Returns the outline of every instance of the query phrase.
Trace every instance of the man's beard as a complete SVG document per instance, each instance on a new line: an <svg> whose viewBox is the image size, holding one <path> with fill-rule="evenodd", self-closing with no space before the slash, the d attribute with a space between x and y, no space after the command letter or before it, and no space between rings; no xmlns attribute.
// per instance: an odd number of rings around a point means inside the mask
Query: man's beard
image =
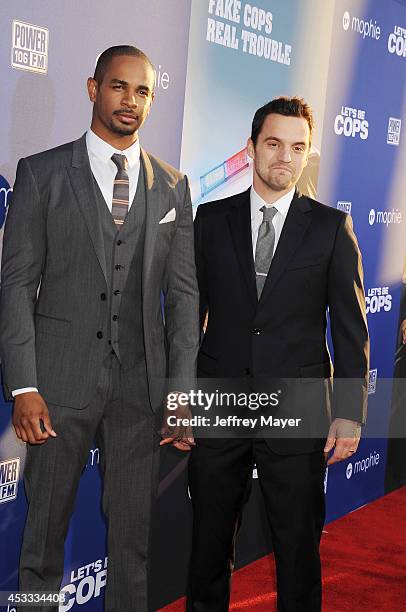
<svg viewBox="0 0 406 612"><path fill-rule="evenodd" d="M114 123L113 119L111 119L109 124L109 128L115 133L124 136L128 136L133 134L137 131L138 127L136 124L127 126L121 126Z"/></svg>

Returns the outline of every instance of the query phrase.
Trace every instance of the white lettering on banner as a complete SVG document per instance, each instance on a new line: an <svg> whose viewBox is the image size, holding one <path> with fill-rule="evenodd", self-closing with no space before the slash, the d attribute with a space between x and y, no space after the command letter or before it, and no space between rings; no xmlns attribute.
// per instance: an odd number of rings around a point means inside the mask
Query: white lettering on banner
<svg viewBox="0 0 406 612"><path fill-rule="evenodd" d="M388 41L388 50L390 54L396 54L397 56L405 58L406 56L406 28L395 26L393 32L389 34Z"/></svg>
<svg viewBox="0 0 406 612"><path fill-rule="evenodd" d="M337 204L337 209L342 211L348 214L349 215L351 214L352 204L350 201L338 201Z"/></svg>
<svg viewBox="0 0 406 612"><path fill-rule="evenodd" d="M369 124L366 119L364 110L343 106L342 105L340 113L335 117L334 126L334 130L336 134L354 138L358 136L363 140L368 139L369 129Z"/></svg>
<svg viewBox="0 0 406 612"><path fill-rule="evenodd" d="M240 50L244 53L289 66L291 62L292 45L269 37L272 32L274 25L272 12L266 10L249 3L245 3L242 9L242 2L235 0L208 0L208 12L210 16L207 20L206 40L211 43L227 47L236 50ZM244 29L238 29L242 24ZM242 40L242 46L239 45Z"/></svg>
<svg viewBox="0 0 406 612"><path fill-rule="evenodd" d="M375 394L376 390L377 380L377 369L373 369L369 370L368 391L368 395Z"/></svg>
<svg viewBox="0 0 406 612"><path fill-rule="evenodd" d="M402 220L402 212L397 209L392 209L392 211L375 211L375 209L371 209L369 213L369 223L371 226L375 224L382 224L387 226L394 224L401 224Z"/></svg>
<svg viewBox="0 0 406 612"><path fill-rule="evenodd" d="M401 119L399 118L389 117L388 127L387 140L387 144L393 145L398 147L400 143L401 123Z"/></svg>
<svg viewBox="0 0 406 612"><path fill-rule="evenodd" d="M49 32L47 28L42 27L16 20L12 22L12 41L11 64L13 68L46 74L48 67L48 58Z"/></svg>
<svg viewBox="0 0 406 612"><path fill-rule="evenodd" d="M20 457L10 459L0 462L0 504L14 500L17 496L20 468Z"/></svg>
<svg viewBox="0 0 406 612"><path fill-rule="evenodd" d="M379 465L380 457L379 453L376 451L372 451L369 456L358 461L354 462L354 464L348 463L346 470L346 478L349 479L354 475L354 476L361 473L365 473L371 468L375 467Z"/></svg>
<svg viewBox="0 0 406 612"><path fill-rule="evenodd" d="M59 612L66 612L72 608L75 604L80 605L88 603L91 599L101 596L101 590L106 586L108 558L106 557L103 559L99 559L87 565L71 571L70 578L71 583L62 587L61 592L67 593L67 603L59 605Z"/></svg>
<svg viewBox="0 0 406 612"><path fill-rule="evenodd" d="M381 35L381 31L380 27L375 20L370 19L369 21L361 19L355 16L351 17L349 12L345 11L342 18L342 25L344 30L348 32L350 25L352 31L362 35L363 39L370 38L375 40L379 40Z"/></svg>
<svg viewBox="0 0 406 612"><path fill-rule="evenodd" d="M386 312L390 312L392 305L392 296L389 292L389 287L378 287L368 289L365 299L366 299L366 314L372 314L379 313L382 309Z"/></svg>

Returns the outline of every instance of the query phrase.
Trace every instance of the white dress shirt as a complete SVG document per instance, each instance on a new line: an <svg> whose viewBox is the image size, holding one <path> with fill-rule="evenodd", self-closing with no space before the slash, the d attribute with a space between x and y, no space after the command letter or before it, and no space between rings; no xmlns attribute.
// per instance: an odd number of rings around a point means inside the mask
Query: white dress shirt
<svg viewBox="0 0 406 612"><path fill-rule="evenodd" d="M139 139L128 148L122 151L116 149L99 137L90 129L86 132L86 143L91 169L94 177L97 182L106 203L110 211L112 210L112 204L114 181L117 171L117 167L111 159L111 156L115 153L125 155L128 161L128 167L127 171L129 178L129 208L134 200L137 187L140 167L140 146ZM38 392L38 389L33 387L27 387L12 391L13 397L26 392Z"/></svg>
<svg viewBox="0 0 406 612"><path fill-rule="evenodd" d="M263 220L263 214L260 209L263 206L269 207L274 206L278 211L273 218L272 221L275 231L274 254L277 247L291 202L294 196L295 188L293 188L286 194L272 204L265 202L258 194L252 185L250 193L251 221L253 256L255 261L255 254L259 228Z"/></svg>
<svg viewBox="0 0 406 612"><path fill-rule="evenodd" d="M93 131L89 129L86 135L86 143L91 169L108 207L111 212L112 204L114 181L117 171L117 167L111 159L111 156L116 153L126 156L128 163L127 173L129 178L129 207L131 207L136 192L138 181L140 166L140 145L138 140L125 150L118 150L96 135Z"/></svg>

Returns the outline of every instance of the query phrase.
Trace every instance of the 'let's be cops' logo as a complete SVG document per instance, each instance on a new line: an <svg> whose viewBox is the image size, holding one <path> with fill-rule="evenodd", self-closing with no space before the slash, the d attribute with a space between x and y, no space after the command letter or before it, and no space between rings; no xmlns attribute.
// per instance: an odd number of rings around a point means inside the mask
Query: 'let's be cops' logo
<svg viewBox="0 0 406 612"><path fill-rule="evenodd" d="M355 138L358 137L363 140L368 139L369 128L369 124L366 118L365 110L342 106L339 114L335 117L334 126L334 130L336 135Z"/></svg>

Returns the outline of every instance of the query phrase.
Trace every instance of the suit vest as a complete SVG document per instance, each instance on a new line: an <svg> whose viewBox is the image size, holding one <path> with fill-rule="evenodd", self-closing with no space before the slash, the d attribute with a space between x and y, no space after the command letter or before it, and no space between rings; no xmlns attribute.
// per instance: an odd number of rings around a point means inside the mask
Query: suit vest
<svg viewBox="0 0 406 612"><path fill-rule="evenodd" d="M109 319L107 326L109 331L106 346L106 353L114 351L120 361L123 368L131 368L137 363L145 359L142 314L142 269L145 234L146 200L145 173L141 160L137 189L134 199L123 224L119 230L116 225L96 181L95 188L103 237L107 277L108 292L106 296L108 302L107 315Z"/></svg>

